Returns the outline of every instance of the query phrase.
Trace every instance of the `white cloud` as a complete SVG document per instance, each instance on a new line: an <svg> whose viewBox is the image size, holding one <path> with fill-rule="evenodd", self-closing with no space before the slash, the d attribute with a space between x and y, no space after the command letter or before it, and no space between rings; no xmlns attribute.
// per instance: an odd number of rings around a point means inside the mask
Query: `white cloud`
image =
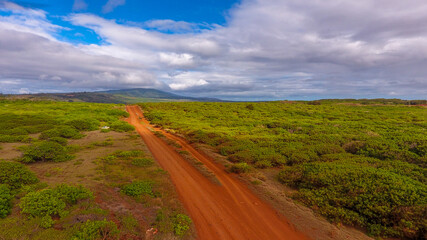
<svg viewBox="0 0 427 240"><path fill-rule="evenodd" d="M169 85L169 87L173 90L184 90L193 87L198 87L208 85L209 83L205 80L201 78L197 78L199 77L197 73L185 72L172 76L170 76L170 80L172 81Z"/></svg>
<svg viewBox="0 0 427 240"><path fill-rule="evenodd" d="M180 54L174 53L166 53L162 52L160 53L159 54L160 62L166 63L167 65L179 67L191 67L193 64L194 66L194 59L193 55L185 53Z"/></svg>
<svg viewBox="0 0 427 240"><path fill-rule="evenodd" d="M18 92L20 94L29 94L30 92L28 88L20 88Z"/></svg>
<svg viewBox="0 0 427 240"><path fill-rule="evenodd" d="M125 4L126 2L126 0L108 0L106 4L103 6L102 11L103 13L107 13L111 12L117 7Z"/></svg>

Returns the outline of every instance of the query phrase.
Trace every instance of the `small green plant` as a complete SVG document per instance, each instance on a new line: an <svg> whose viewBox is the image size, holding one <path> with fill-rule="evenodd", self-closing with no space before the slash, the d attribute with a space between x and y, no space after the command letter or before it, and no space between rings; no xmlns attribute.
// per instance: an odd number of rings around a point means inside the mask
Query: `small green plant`
<svg viewBox="0 0 427 240"><path fill-rule="evenodd" d="M41 223L39 223L41 227L46 229L52 227L54 225L54 221L51 216L47 215L42 217L41 216L40 222Z"/></svg>
<svg viewBox="0 0 427 240"><path fill-rule="evenodd" d="M0 161L0 184L4 184L8 185L10 189L15 190L13 189L18 189L25 185L37 183L39 181L33 172L32 172L24 165L20 163L16 162L14 162Z"/></svg>
<svg viewBox="0 0 427 240"><path fill-rule="evenodd" d="M272 163L270 161L266 160L260 160L262 161L257 161L254 165L256 166L254 167L261 168L268 168L272 167Z"/></svg>
<svg viewBox="0 0 427 240"><path fill-rule="evenodd" d="M117 157L114 155L111 155L107 156L102 159L105 164L111 165L116 163Z"/></svg>
<svg viewBox="0 0 427 240"><path fill-rule="evenodd" d="M145 167L150 166L154 163L153 160L152 160L148 158L137 158L132 160L132 165L140 167Z"/></svg>
<svg viewBox="0 0 427 240"><path fill-rule="evenodd" d="M22 162L27 163L40 162L38 161L46 162L44 161L60 162L69 160L72 158L67 152L66 148L60 144L56 142L46 141L41 142L33 144L34 145L29 146L24 149L24 154L21 160Z"/></svg>
<svg viewBox="0 0 427 240"><path fill-rule="evenodd" d="M54 142L61 144L62 146L66 146L67 144L68 143L66 138L60 137L53 137L48 140Z"/></svg>
<svg viewBox="0 0 427 240"><path fill-rule="evenodd" d="M180 236L184 236L188 231L192 222L191 218L186 215L182 214L178 214L174 217L173 222L173 227L175 235Z"/></svg>
<svg viewBox="0 0 427 240"><path fill-rule="evenodd" d="M11 202L11 200L13 197L10 190L8 186L4 184L0 184L0 218L4 218L8 215L10 214L12 205Z"/></svg>
<svg viewBox="0 0 427 240"><path fill-rule="evenodd" d="M61 184L54 188L55 192L57 193L60 198L68 204L75 204L80 200L85 199L89 199L93 198L93 193L89 190L80 185L76 187L67 185L68 184Z"/></svg>
<svg viewBox="0 0 427 240"><path fill-rule="evenodd" d="M235 173L245 173L249 171L250 170L250 166L246 163L242 162L241 163L237 163L233 164L229 167L229 171Z"/></svg>
<svg viewBox="0 0 427 240"><path fill-rule="evenodd" d="M144 194L154 197L154 194L152 190L153 183L150 181L137 181L123 186L122 188L122 192L127 195L135 197Z"/></svg>
<svg viewBox="0 0 427 240"><path fill-rule="evenodd" d="M80 131L90 131L97 130L99 127L100 123L98 120L89 118L84 118L86 119L74 119L66 122L66 124Z"/></svg>
<svg viewBox="0 0 427 240"><path fill-rule="evenodd" d="M111 127L112 130L119 132L126 132L133 131L135 128L133 126L126 122L122 121L116 121L112 123L110 127Z"/></svg>
<svg viewBox="0 0 427 240"><path fill-rule="evenodd" d="M83 137L83 136L79 131L74 128L67 126L62 126L42 132L40 136L39 135L39 139L43 140L50 139L55 137L70 138L77 139Z"/></svg>
<svg viewBox="0 0 427 240"><path fill-rule="evenodd" d="M132 151L119 151L115 153L115 157L116 156L119 158L125 159L129 159L135 157L137 157L143 155L143 152L138 150L134 150Z"/></svg>
<svg viewBox="0 0 427 240"><path fill-rule="evenodd" d="M120 232L119 231L115 223L111 221L108 221L104 219L105 220L99 221L94 221L88 220L80 226L80 228L74 235L71 239L74 240L86 240L109 239L117 239Z"/></svg>

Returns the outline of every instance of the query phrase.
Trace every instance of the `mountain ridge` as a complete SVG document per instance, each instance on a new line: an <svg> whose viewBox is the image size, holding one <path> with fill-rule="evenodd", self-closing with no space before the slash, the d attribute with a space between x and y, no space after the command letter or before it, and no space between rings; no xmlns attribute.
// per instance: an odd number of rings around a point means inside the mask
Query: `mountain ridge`
<svg viewBox="0 0 427 240"><path fill-rule="evenodd" d="M80 102L107 103L116 103L129 104L143 102L189 102L193 101L198 102L223 102L223 100L215 98L200 98L184 96L152 88L132 88L130 89L124 89L100 91L88 92L76 92L54 93L21 94L16 94L4 95L13 99L53 100L57 101Z"/></svg>

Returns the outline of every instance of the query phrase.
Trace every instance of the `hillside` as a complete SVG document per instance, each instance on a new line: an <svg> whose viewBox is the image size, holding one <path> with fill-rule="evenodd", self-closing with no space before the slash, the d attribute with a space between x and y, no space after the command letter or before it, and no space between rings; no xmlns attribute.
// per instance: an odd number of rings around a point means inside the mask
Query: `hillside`
<svg viewBox="0 0 427 240"><path fill-rule="evenodd" d="M7 98L14 99L45 99L58 101L77 102L109 103L128 103L126 104L142 102L208 102L222 102L222 100L213 98L197 98L182 96L167 92L154 89L136 88L134 89L130 89L114 90L94 92L84 92L62 93L47 93L31 94L11 95L7 95Z"/></svg>

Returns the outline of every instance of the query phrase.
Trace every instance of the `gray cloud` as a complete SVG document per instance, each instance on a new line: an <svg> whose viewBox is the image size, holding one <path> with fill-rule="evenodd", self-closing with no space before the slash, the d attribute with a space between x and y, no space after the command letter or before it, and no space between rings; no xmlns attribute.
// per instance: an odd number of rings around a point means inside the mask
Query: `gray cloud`
<svg viewBox="0 0 427 240"><path fill-rule="evenodd" d="M62 27L53 25L47 20L44 12L27 9L18 9L10 16L0 18L0 88L18 91L22 88L41 89L52 85L56 89L88 89L138 87L153 87L196 96L223 97L229 99L307 99L341 97L380 97L425 98L427 90L427 28L424 23L427 19L427 2L419 0L398 1L394 0L325 1L271 0L246 0L229 11L228 24L180 34L164 34L153 29L163 31L195 28L194 24L169 20L154 20L138 25L122 24L90 14L74 14L66 17L72 24L92 29L104 40L103 44L74 46L57 40L54 35Z"/></svg>
<svg viewBox="0 0 427 240"><path fill-rule="evenodd" d="M87 10L88 5L87 4L85 1L86 0L74 0L73 7L72 5L72 10L75 11Z"/></svg>

